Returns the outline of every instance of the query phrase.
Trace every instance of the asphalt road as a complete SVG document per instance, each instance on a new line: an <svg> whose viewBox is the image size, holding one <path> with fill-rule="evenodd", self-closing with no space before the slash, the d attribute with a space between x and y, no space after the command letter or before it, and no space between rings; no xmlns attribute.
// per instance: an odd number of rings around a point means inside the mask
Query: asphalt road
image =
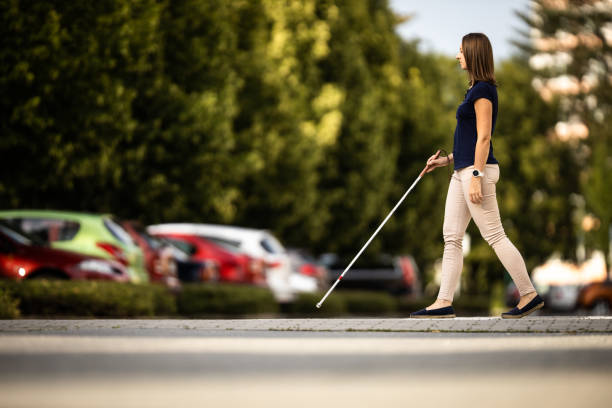
<svg viewBox="0 0 612 408"><path fill-rule="evenodd" d="M612 398L612 334L456 333L350 332L315 332L281 331L141 329L136 326L125 330L77 331L71 330L0 332L0 407L166 407L170 406L243 407L314 407L435 406L470 407L477 406L514 407L531 405L565 407L575 406L608 407Z"/></svg>

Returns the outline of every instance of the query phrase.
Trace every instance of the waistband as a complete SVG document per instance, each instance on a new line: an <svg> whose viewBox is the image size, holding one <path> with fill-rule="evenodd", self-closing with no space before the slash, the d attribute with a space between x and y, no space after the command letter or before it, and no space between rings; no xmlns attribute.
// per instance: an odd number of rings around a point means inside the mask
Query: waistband
<svg viewBox="0 0 612 408"><path fill-rule="evenodd" d="M470 165L470 166L465 167L458 170L454 170L454 173L461 173L467 171L469 171L470 172L474 170L474 165ZM499 168L499 164L495 163L491 163L489 164L485 164L485 169L488 168Z"/></svg>

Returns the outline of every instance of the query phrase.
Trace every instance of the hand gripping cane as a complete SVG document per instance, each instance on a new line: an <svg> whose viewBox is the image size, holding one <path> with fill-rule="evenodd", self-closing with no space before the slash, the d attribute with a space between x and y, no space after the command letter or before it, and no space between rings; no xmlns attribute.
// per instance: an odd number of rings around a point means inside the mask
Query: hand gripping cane
<svg viewBox="0 0 612 408"><path fill-rule="evenodd" d="M399 201L382 222L373 234L353 259L346 268L343 273L339 276L335 282L316 306L319 309L325 300L334 289L361 254L367 247L373 239L404 200L418 182L424 175L429 168L427 164L418 177L411 186L404 194ZM438 158L440 153L439 149L434 156L434 159Z"/></svg>

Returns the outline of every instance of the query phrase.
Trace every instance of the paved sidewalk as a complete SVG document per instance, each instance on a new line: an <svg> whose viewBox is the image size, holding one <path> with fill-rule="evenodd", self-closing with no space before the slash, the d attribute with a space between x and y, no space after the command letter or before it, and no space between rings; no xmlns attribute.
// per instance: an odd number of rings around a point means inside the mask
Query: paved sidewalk
<svg viewBox="0 0 612 408"><path fill-rule="evenodd" d="M112 331L118 335L124 330L140 329L144 332L148 329L196 330L215 331L289 331L330 332L461 332L522 333L612 333L612 316L599 317L549 316L540 316L517 319L503 319L496 317L461 317L450 319L366 318L290 319L234 319L212 320L157 319L153 320L121 319L57 320L31 320L25 319L0 321L0 334L46 333L61 332L81 332Z"/></svg>

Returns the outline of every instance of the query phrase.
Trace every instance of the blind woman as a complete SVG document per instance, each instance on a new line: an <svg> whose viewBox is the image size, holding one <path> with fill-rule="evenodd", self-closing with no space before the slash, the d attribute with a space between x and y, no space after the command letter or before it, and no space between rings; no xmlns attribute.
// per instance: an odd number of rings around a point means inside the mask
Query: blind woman
<svg viewBox="0 0 612 408"><path fill-rule="evenodd" d="M469 78L469 87L456 113L457 123L454 135L453 153L446 157L431 156L428 160L426 173L453 163L454 167L446 198L443 228L444 246L441 283L437 299L433 304L409 315L414 318L433 318L456 317L452 304L454 294L463 265L462 240L469 222L473 218L482 236L492 248L518 288L520 299L515 308L501 314L501 318L521 318L543 307L544 301L537 293L529 277L523 257L507 236L502 225L496 195L496 185L500 177L499 163L494 156L492 139L498 111L498 101L492 49L489 39L483 33L471 33L464 36L456 58Z"/></svg>

